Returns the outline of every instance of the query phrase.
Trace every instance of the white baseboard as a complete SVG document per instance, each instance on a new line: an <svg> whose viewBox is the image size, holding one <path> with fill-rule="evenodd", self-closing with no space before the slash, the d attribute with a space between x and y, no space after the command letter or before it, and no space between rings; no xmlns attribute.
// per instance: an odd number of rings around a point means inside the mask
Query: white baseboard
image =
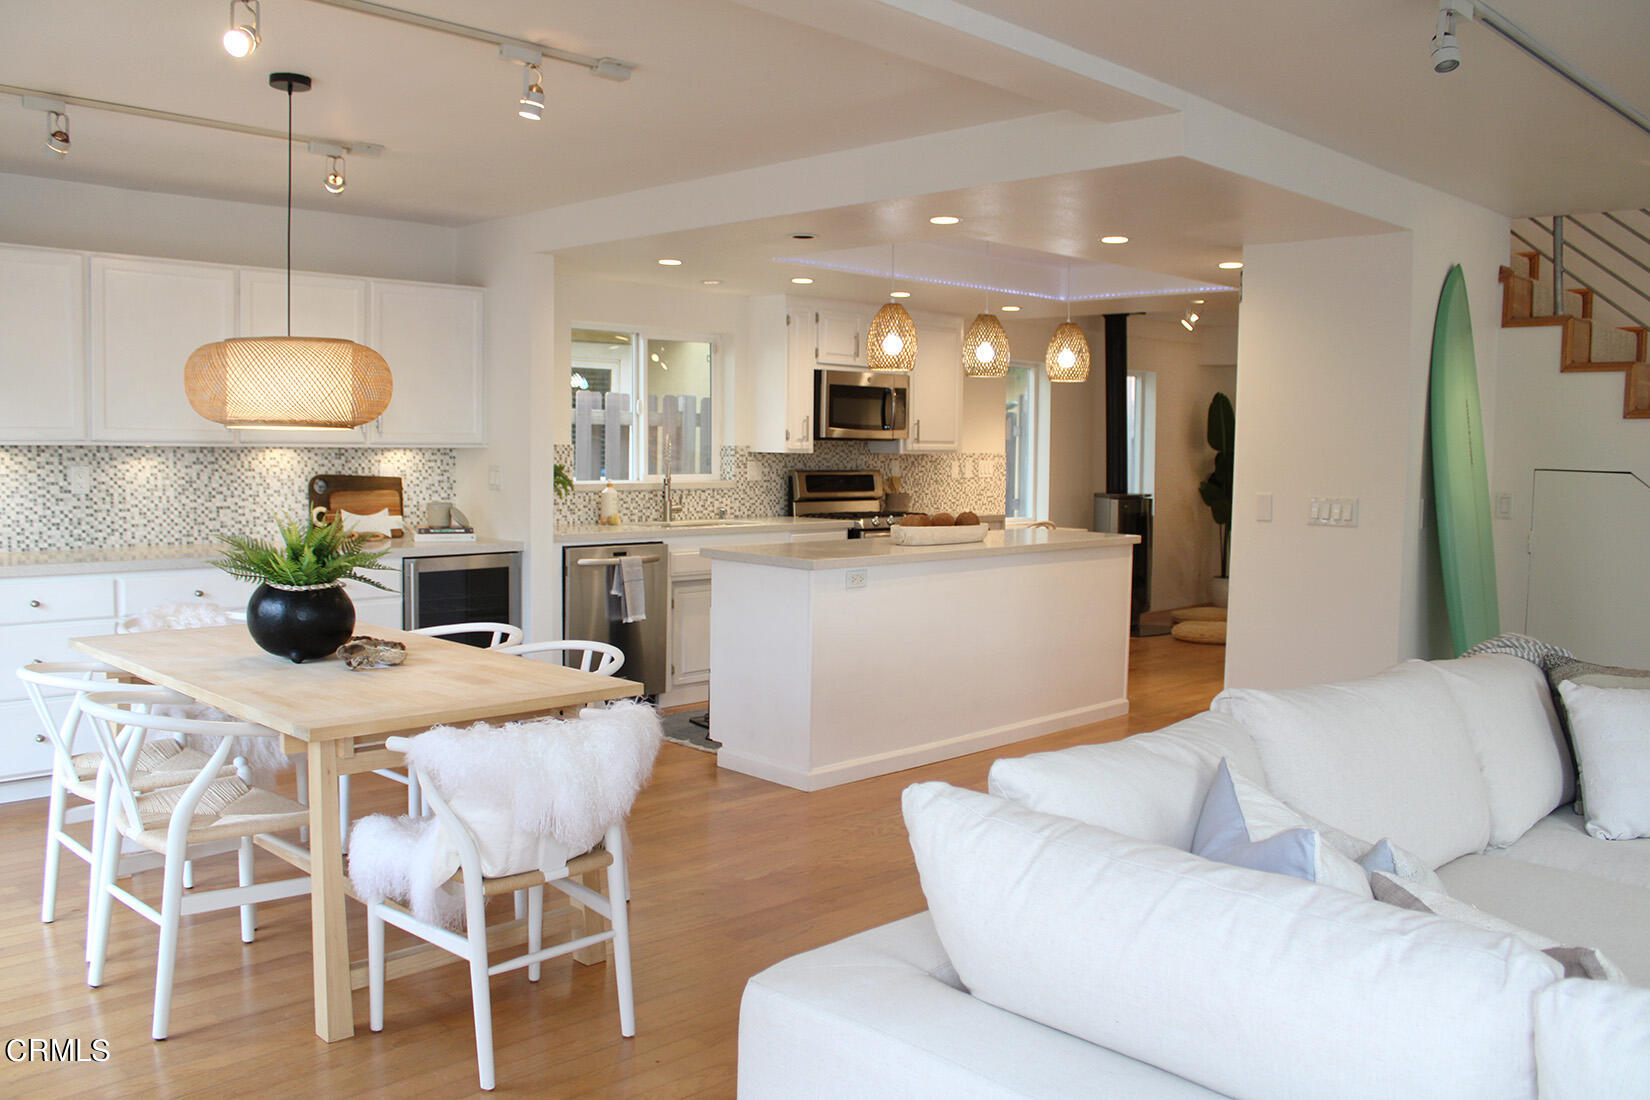
<svg viewBox="0 0 1650 1100"><path fill-rule="evenodd" d="M724 745L717 755L719 767L804 791L818 790L977 752L1125 715L1130 711L1127 697L977 731L881 754L866 756L803 770Z"/></svg>

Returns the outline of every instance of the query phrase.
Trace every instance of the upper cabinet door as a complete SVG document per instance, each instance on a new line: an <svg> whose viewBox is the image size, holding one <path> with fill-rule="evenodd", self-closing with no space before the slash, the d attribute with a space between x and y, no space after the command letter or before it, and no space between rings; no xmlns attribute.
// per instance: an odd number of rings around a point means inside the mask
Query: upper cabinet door
<svg viewBox="0 0 1650 1100"><path fill-rule="evenodd" d="M85 257L77 252L0 246L0 384L6 399L0 402L0 442L83 441L86 437L84 378L84 343Z"/></svg>
<svg viewBox="0 0 1650 1100"><path fill-rule="evenodd" d="M184 394L184 364L198 346L235 335L236 270L228 267L96 256L90 260L92 435L98 440L144 442L230 442L230 431L197 415Z"/></svg>
<svg viewBox="0 0 1650 1100"><path fill-rule="evenodd" d="M819 309L815 315L815 359L818 364L865 367L867 363L865 345L865 338L868 327L866 315L862 312L840 309Z"/></svg>
<svg viewBox="0 0 1650 1100"><path fill-rule="evenodd" d="M909 382L909 424L905 450L910 452L955 451L959 446L962 402L961 333L956 325L933 325L919 322L917 363Z"/></svg>
<svg viewBox="0 0 1650 1100"><path fill-rule="evenodd" d="M420 446L472 446L484 444L483 292L478 288L372 282L371 287L371 346L387 361L395 383L391 403L381 419L381 433L371 435L374 444Z"/></svg>
<svg viewBox="0 0 1650 1100"><path fill-rule="evenodd" d="M292 294L291 335L346 339L359 343L367 343L368 280L322 275L294 274L291 279ZM287 277L284 271L243 269L239 274L240 298L239 335L244 337L287 336Z"/></svg>

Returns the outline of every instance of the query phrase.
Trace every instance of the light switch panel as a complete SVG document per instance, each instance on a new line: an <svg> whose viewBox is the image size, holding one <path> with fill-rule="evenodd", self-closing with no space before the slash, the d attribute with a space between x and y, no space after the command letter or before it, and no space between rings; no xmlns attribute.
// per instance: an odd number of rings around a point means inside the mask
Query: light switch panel
<svg viewBox="0 0 1650 1100"><path fill-rule="evenodd" d="M1358 498L1310 497L1308 503L1308 525L1347 527L1357 527L1358 507Z"/></svg>
<svg viewBox="0 0 1650 1100"><path fill-rule="evenodd" d="M1271 522L1273 518L1273 493L1259 493L1256 498L1256 518L1258 522Z"/></svg>

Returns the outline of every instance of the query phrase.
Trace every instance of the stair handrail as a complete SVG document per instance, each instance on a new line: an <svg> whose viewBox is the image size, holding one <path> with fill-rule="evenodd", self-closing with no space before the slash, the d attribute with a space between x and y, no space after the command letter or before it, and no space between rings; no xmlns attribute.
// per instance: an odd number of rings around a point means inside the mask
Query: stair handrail
<svg viewBox="0 0 1650 1100"><path fill-rule="evenodd" d="M1555 291L1554 316L1564 315L1566 311L1562 307L1562 276L1565 272L1575 277L1579 284L1626 317L1632 324L1650 329L1650 325L1620 303L1579 277L1574 270L1566 267L1517 230L1512 230L1512 236L1552 265L1555 275ZM1640 290L1629 281L1579 247L1572 244L1562 246L1565 251L1572 251L1591 263L1639 296L1650 301L1650 294ZM1536 218L1529 220L1539 228L1553 232Z"/></svg>

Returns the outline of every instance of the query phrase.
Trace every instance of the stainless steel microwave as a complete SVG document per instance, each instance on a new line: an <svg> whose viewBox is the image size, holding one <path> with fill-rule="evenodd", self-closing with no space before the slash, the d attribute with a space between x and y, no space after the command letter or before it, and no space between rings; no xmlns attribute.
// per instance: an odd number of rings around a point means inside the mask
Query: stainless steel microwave
<svg viewBox="0 0 1650 1100"><path fill-rule="evenodd" d="M908 378L902 373L844 370L821 370L817 372L815 403L816 439L901 439L907 437L908 397Z"/></svg>

